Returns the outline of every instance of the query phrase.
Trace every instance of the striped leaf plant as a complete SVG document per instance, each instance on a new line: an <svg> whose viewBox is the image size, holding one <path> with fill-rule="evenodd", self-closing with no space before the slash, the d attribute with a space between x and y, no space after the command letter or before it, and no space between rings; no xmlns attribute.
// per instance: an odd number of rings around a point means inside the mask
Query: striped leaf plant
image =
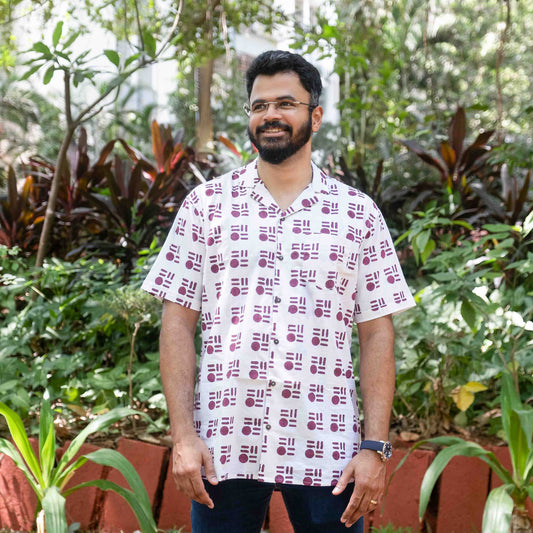
<svg viewBox="0 0 533 533"><path fill-rule="evenodd" d="M25 476L37 497L36 522L38 531L50 533L68 533L65 506L67 496L82 487L95 486L102 490L112 490L124 498L131 507L139 522L140 528L144 533L157 533L157 528L153 516L148 494L139 476L129 461L117 451L110 449L101 449L88 454L76 457L82 445L91 434L104 430L114 423L128 416L140 413L128 408L116 408L92 420L73 440L60 459L56 461L56 438L53 413L49 401L43 400L40 411L38 454L34 453L20 416L0 401L0 413L6 420L11 440L0 438L0 452L11 458L17 467ZM129 489L107 480L100 479L86 482L67 489L66 485L78 469L88 461L120 470L129 485Z"/></svg>

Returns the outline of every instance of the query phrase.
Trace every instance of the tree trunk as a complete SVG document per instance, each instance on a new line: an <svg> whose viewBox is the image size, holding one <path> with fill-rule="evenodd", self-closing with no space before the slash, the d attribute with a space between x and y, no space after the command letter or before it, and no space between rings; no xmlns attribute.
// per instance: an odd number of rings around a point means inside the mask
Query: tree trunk
<svg viewBox="0 0 533 533"><path fill-rule="evenodd" d="M42 267L47 251L49 245L50 235L55 214L55 208L60 187L62 170L67 161L67 151L73 136L75 130L75 126L68 127L62 142L56 163L55 169L50 190L43 226L40 238L36 262L36 268Z"/></svg>
<svg viewBox="0 0 533 533"><path fill-rule="evenodd" d="M209 59L208 62L197 69L198 115L196 127L196 152L201 157L213 152L213 121L211 107L211 91L214 63L214 59Z"/></svg>

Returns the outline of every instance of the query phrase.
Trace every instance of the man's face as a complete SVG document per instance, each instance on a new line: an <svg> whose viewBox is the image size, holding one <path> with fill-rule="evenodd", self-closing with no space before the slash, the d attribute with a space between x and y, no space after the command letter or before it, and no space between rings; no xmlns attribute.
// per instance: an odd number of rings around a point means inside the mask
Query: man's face
<svg viewBox="0 0 533 533"><path fill-rule="evenodd" d="M314 115L321 115L321 107L311 111L307 105L298 104L291 110L278 109L272 103L263 113L251 113L248 126L248 134L251 141L256 147L262 159L271 164L280 164L311 142L312 132L317 130L320 123ZM287 100L306 103L310 103L310 95L302 86L297 75L291 71L270 76L260 75L255 79L250 97L250 104L253 108L255 103Z"/></svg>

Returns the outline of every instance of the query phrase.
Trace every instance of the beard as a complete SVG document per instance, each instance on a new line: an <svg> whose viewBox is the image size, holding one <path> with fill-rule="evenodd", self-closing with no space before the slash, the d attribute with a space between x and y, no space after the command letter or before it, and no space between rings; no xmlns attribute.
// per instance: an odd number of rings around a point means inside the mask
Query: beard
<svg viewBox="0 0 533 533"><path fill-rule="evenodd" d="M265 162L276 165L281 163L299 151L310 140L312 133L312 122L311 115L309 115L308 121L299 128L293 136L293 129L288 125L278 121L269 122L257 127L254 135L248 126L247 130L250 140L257 149L260 156ZM277 128L284 130L288 133L289 138L266 138L260 143L259 135L270 128Z"/></svg>

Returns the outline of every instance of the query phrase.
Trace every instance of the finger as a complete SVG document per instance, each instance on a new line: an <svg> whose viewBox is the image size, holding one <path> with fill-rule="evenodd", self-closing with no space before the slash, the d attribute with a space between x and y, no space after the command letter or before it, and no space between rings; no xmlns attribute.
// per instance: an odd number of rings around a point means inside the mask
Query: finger
<svg viewBox="0 0 533 533"><path fill-rule="evenodd" d="M341 517L341 522L347 525L355 522L359 516L362 516L362 512L363 508L361 504L363 496L357 489L356 487L353 492L347 505Z"/></svg>
<svg viewBox="0 0 533 533"><path fill-rule="evenodd" d="M351 473L344 471L338 481L335 487L332 492L333 495L337 495L342 493L351 479Z"/></svg>
<svg viewBox="0 0 533 533"><path fill-rule="evenodd" d="M207 451L202 454L203 462L204 467L207 480L213 485L218 484L218 481L211 454Z"/></svg>
<svg viewBox="0 0 533 533"><path fill-rule="evenodd" d="M214 504L207 491L206 490L201 477L199 476L194 478L190 478L189 481L192 494L191 498L199 503L207 505L210 509L214 508Z"/></svg>

